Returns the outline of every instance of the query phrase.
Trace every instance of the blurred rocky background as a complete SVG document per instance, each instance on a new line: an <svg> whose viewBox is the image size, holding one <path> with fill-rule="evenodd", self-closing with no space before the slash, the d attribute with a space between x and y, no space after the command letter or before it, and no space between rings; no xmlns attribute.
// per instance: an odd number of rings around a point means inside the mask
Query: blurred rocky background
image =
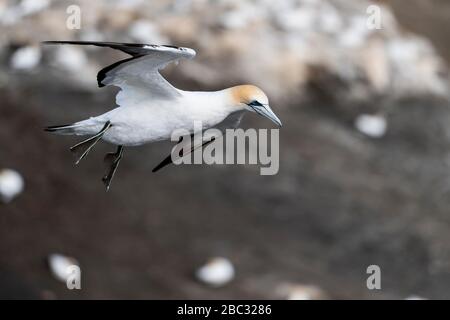
<svg viewBox="0 0 450 320"><path fill-rule="evenodd" d="M0 297L52 299L105 298L267 298L286 299L357 298L368 299L417 297L450 299L450 115L448 69L450 49L447 33L450 21L450 2L443 0L390 0L373 2L358 0L258 0L98 1L0 0ZM44 40L88 40L168 44L192 47L197 51L197 58L166 69L163 74L180 88L190 90L212 90L243 83L255 83L269 93L271 104L285 125L280 130L280 172L274 176L259 176L259 166L171 166L153 175L150 170L170 151L171 143L161 143L128 149L111 189L107 194L100 180L103 174L102 157L114 147L103 144L76 168L68 148L78 139L48 135L41 129L48 125L66 123L102 113L114 106L115 88L96 88L96 71L124 56L109 49L68 47L43 48L39 43ZM82 270L82 290L67 290L60 271L75 262ZM376 264L382 269L381 290L367 290L367 266ZM271 123L253 115L247 115L242 127L272 127ZM76 5L81 9L81 29L68 29L67 22ZM380 11L381 28L370 28L371 15Z"/></svg>

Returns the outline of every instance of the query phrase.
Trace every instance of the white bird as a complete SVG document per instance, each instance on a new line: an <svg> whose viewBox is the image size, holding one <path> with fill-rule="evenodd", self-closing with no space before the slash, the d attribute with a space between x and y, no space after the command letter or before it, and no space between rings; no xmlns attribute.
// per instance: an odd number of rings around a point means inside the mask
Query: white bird
<svg viewBox="0 0 450 320"><path fill-rule="evenodd" d="M202 130L214 127L221 130L236 127L240 121L245 110L255 112L268 118L281 127L281 122L269 106L268 99L262 90L252 85L241 85L214 92L198 91L186 91L175 88L158 72L171 62L176 62L182 58L193 58L196 53L193 49L173 46L106 42L68 41L47 41L43 44L58 44L91 45L116 49L133 56L117 62L99 71L97 78L99 87L113 85L121 88L116 97L118 107L98 116L68 125L47 127L46 131L62 134L79 135L92 135L90 138L79 143L70 149L78 155L77 165L100 139L118 146L117 152L106 154L105 161L110 164L110 170L102 179L108 189L122 156L124 146L136 146L155 141L170 139L172 132L178 129L184 129L192 135L196 133L194 123L202 123ZM172 162L170 155L155 168L153 172ZM195 142L191 151L214 140Z"/></svg>

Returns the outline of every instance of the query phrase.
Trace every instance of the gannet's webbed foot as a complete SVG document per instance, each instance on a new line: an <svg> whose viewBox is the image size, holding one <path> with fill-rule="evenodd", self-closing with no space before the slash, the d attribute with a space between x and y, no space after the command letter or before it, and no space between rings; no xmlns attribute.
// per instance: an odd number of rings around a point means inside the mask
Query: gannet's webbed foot
<svg viewBox="0 0 450 320"><path fill-rule="evenodd" d="M77 159L75 163L77 165L89 152L94 146L102 137L107 130L111 127L111 125L110 121L107 121L104 126L98 133L91 137L71 147L70 149L75 155Z"/></svg>
<svg viewBox="0 0 450 320"><path fill-rule="evenodd" d="M117 151L114 153L109 153L105 156L104 160L106 164L108 164L109 168L109 172L102 178L103 183L105 184L106 190L109 190L110 185L118 166L123 154L123 146L118 146Z"/></svg>

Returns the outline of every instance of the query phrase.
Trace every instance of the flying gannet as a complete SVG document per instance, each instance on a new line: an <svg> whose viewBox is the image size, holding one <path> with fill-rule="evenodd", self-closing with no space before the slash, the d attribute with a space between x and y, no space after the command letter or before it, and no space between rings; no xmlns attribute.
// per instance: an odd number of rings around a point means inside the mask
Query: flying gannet
<svg viewBox="0 0 450 320"><path fill-rule="evenodd" d="M261 89L252 85L241 85L214 92L198 91L185 91L175 88L158 72L171 62L177 62L182 58L193 58L196 53L193 49L173 46L126 43L78 41L46 41L42 44L53 44L90 45L115 49L131 55L131 57L117 62L99 71L97 77L98 87L113 85L121 88L116 97L117 107L101 115L67 125L48 127L44 130L60 134L92 136L70 148L77 156L76 165L80 162L100 139L118 146L117 151L106 155L105 162L111 167L102 180L108 190L124 151L124 146L137 146L151 142L170 139L172 132L180 128L195 135L195 123L201 122L202 129L217 128L223 132L226 128L235 128L239 124L245 110L252 111L268 118L281 127L281 122L269 106L267 97ZM194 143L191 151L214 140L214 137L206 141L203 139ZM170 155L153 170L154 172L172 162Z"/></svg>

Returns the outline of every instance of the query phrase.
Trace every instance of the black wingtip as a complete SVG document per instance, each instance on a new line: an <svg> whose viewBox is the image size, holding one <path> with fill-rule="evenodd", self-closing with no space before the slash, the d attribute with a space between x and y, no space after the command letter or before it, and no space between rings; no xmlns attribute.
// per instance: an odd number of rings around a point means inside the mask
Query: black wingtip
<svg viewBox="0 0 450 320"><path fill-rule="evenodd" d="M51 40L47 40L45 41L41 41L41 44L44 45L63 44L70 44L73 42L69 41L65 41Z"/></svg>
<svg viewBox="0 0 450 320"><path fill-rule="evenodd" d="M168 156L151 171L154 173L158 171L164 167L173 163L172 159L172 155L171 154Z"/></svg>
<svg viewBox="0 0 450 320"><path fill-rule="evenodd" d="M85 44L87 45L92 44L97 42L91 41L82 41L64 40L44 40L46 41L41 41L41 44Z"/></svg>
<svg viewBox="0 0 450 320"><path fill-rule="evenodd" d="M100 88L105 86L106 85L101 82L106 78L108 72L112 70L122 64L130 61L139 57L141 56L139 55L136 56L118 61L104 68L98 72L97 77L97 83Z"/></svg>

